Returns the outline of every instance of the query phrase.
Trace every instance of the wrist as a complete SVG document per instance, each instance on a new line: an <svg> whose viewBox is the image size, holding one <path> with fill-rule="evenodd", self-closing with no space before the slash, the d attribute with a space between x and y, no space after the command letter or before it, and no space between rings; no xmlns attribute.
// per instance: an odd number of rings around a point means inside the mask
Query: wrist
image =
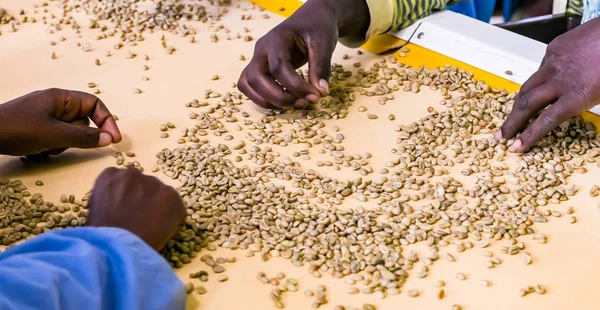
<svg viewBox="0 0 600 310"><path fill-rule="evenodd" d="M307 5L316 5L315 10L326 10L336 22L339 36L340 38L347 37L364 36L368 30L370 23L370 15L368 6L366 0L313 0L308 1Z"/></svg>

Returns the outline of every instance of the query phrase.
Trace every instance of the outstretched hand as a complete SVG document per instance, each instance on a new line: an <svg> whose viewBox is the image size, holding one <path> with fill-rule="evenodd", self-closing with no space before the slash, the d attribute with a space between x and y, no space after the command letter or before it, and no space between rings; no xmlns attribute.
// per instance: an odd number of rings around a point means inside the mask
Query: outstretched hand
<svg viewBox="0 0 600 310"><path fill-rule="evenodd" d="M516 99L512 110L509 116L495 136L496 140L517 138L509 150L516 152L522 152L526 151L560 124L600 103L600 18L588 22L565 34L558 37L549 44L546 54L538 71L524 83ZM530 120L541 110L540 115L529 125Z"/></svg>

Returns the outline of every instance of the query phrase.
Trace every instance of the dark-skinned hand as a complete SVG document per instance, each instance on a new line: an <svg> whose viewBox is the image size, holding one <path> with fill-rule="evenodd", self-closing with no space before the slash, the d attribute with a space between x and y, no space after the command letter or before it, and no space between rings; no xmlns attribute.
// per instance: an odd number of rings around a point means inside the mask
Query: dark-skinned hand
<svg viewBox="0 0 600 310"><path fill-rule="evenodd" d="M94 187L89 203L90 208L86 225L93 227L115 227L124 229L136 235L157 251L160 251L177 232L185 222L186 212L183 202L175 189L164 184L155 177L144 175L136 169L132 168L127 169L107 168L98 178Z"/></svg>
<svg viewBox="0 0 600 310"><path fill-rule="evenodd" d="M556 38L548 45L546 54L538 71L525 82L515 100L513 108L509 116L495 136L497 140L504 138L509 139L517 137L510 150L514 152L525 152L560 124L600 103L600 19L594 19ZM541 110L540 115L529 125L530 120Z"/></svg>
<svg viewBox="0 0 600 310"><path fill-rule="evenodd" d="M331 67L331 59L339 37L354 35L362 31L366 33L370 19L367 6L365 0L310 0L296 12L257 41L253 57L249 64L243 71L238 82L238 88L256 104L262 108L273 109L303 108L311 102L315 102L329 93L328 83ZM302 79L295 70L308 63L309 70L309 81Z"/></svg>
<svg viewBox="0 0 600 310"><path fill-rule="evenodd" d="M39 156L59 154L69 148L93 148L107 146L121 141L121 134L112 115L102 101L93 95L82 92L59 89L46 89L48 90L37 91L0 105L0 154L22 156L35 155ZM90 119L95 123L98 128L89 127Z"/></svg>

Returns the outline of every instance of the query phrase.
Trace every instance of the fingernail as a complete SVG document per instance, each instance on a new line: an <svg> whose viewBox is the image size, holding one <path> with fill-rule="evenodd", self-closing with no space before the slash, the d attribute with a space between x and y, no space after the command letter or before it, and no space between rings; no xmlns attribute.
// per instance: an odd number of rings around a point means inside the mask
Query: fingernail
<svg viewBox="0 0 600 310"><path fill-rule="evenodd" d="M521 140L520 139L516 139L513 144L510 146L509 150L512 152L516 152L521 148L522 144Z"/></svg>
<svg viewBox="0 0 600 310"><path fill-rule="evenodd" d="M320 97L314 94L309 94L305 96L306 99L312 102L316 102L319 101Z"/></svg>
<svg viewBox="0 0 600 310"><path fill-rule="evenodd" d="M327 81L323 79L322 78L319 82L319 86L328 96L329 92L329 86Z"/></svg>
<svg viewBox="0 0 600 310"><path fill-rule="evenodd" d="M498 129L494 135L495 140L500 141L503 137L501 129Z"/></svg>
<svg viewBox="0 0 600 310"><path fill-rule="evenodd" d="M98 147L104 147L110 145L112 142L112 137L110 134L103 132L101 132L99 136Z"/></svg>

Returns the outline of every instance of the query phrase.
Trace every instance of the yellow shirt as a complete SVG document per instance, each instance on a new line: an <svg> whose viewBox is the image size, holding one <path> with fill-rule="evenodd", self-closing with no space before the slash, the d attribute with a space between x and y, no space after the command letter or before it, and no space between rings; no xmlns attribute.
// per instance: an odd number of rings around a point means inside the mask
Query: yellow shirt
<svg viewBox="0 0 600 310"><path fill-rule="evenodd" d="M345 45L351 47L358 47L368 40L370 37L392 31L397 31L410 25L416 21L437 11L444 10L449 5L453 4L459 0L366 0L368 6L370 11L370 17L371 23L367 32L364 36L343 38L339 41ZM582 0L569 0L567 8L567 12L581 15L583 12L583 5Z"/></svg>
<svg viewBox="0 0 600 310"><path fill-rule="evenodd" d="M584 8L583 1L581 0L569 0L567 5L567 9L566 12L568 13L580 15L583 15Z"/></svg>
<svg viewBox="0 0 600 310"><path fill-rule="evenodd" d="M447 6L456 2L456 0L366 0L370 13L370 17L371 23L367 32L364 36L343 38L339 41L343 44L350 47L358 47L371 37L376 35L385 33L389 31L396 31L404 28L412 24L417 20L427 16L436 11L444 10Z"/></svg>

